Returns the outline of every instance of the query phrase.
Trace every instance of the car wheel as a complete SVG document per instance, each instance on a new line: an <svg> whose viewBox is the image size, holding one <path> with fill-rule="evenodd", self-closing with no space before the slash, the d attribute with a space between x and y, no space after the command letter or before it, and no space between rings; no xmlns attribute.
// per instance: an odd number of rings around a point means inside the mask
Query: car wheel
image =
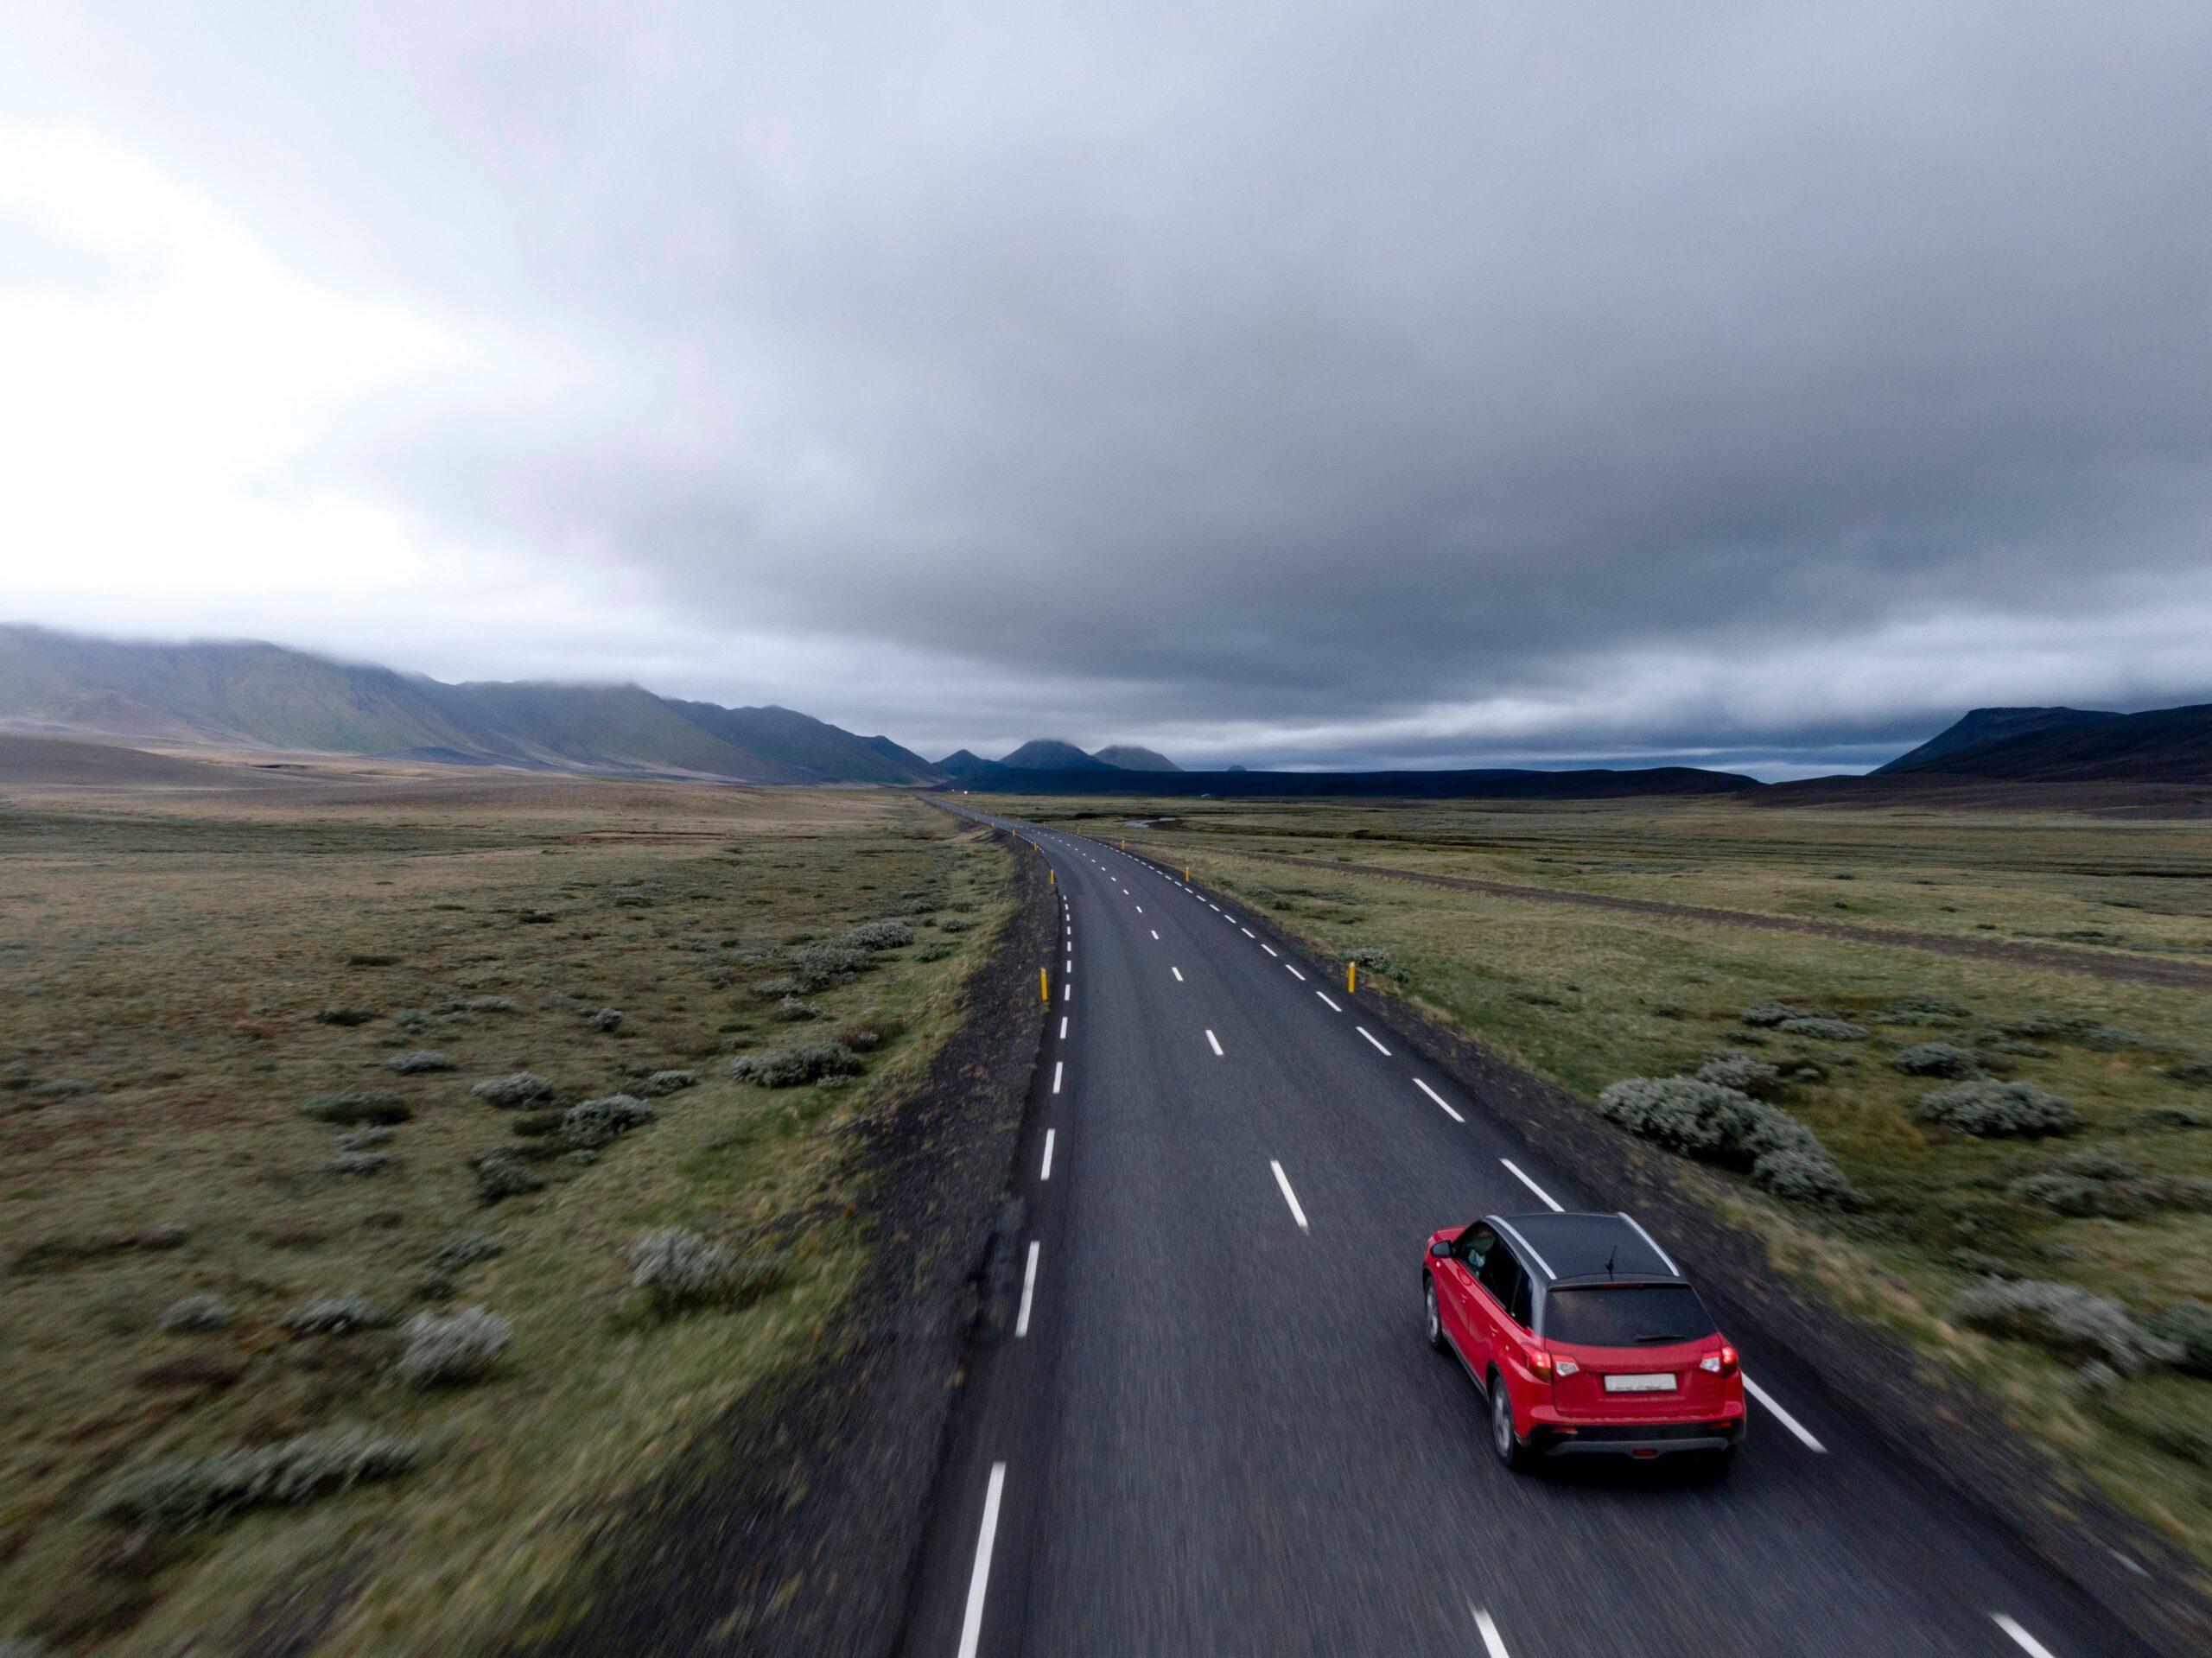
<svg viewBox="0 0 2212 1658"><path fill-rule="evenodd" d="M1509 1469L1519 1469L1526 1465L1529 1454L1516 1432L1510 1397L1504 1378L1493 1369L1490 1374L1488 1385L1492 1449L1499 1462Z"/></svg>
<svg viewBox="0 0 2212 1658"><path fill-rule="evenodd" d="M1447 1350L1447 1343L1441 1325L1437 1293L1433 1277L1424 1274L1424 1294L1427 1338L1433 1348L1440 1352Z"/></svg>

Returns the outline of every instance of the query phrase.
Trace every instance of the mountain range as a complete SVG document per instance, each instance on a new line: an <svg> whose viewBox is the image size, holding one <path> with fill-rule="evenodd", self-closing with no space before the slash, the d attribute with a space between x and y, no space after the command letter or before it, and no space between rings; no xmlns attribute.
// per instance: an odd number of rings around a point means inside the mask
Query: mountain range
<svg viewBox="0 0 2212 1658"><path fill-rule="evenodd" d="M936 765L886 736L861 736L798 711L775 706L737 708L661 696L637 686L521 682L446 683L255 642L164 644L116 641L25 626L0 626L0 727L21 733L115 739L134 743L238 746L584 772L700 776L757 783L931 785L973 773L1062 768L1177 770L1170 759L1128 745L1087 754L1071 744L1042 739L995 762L961 752Z"/></svg>
<svg viewBox="0 0 2212 1658"><path fill-rule="evenodd" d="M1060 739L1034 739L995 760L961 749L933 763L885 736L863 736L781 706L737 708L661 696L637 686L532 682L443 682L255 642L163 644L117 641L21 626L0 626L0 730L138 744L287 749L555 771L708 778L765 784L857 784L1063 793L1554 797L1609 794L1733 792L1763 788L1751 777L1692 768L1304 773L1185 770L1151 749L1120 743L1089 752ZM1950 778L2001 783L2212 783L2212 703L2133 713L2054 707L1979 708L1872 774L1891 788Z"/></svg>
<svg viewBox="0 0 2212 1658"><path fill-rule="evenodd" d="M1961 778L2018 782L2113 782L2203 783L2212 780L2212 703L2129 714L2065 708L1995 708L1973 710L1933 739L1876 770L1875 777Z"/></svg>

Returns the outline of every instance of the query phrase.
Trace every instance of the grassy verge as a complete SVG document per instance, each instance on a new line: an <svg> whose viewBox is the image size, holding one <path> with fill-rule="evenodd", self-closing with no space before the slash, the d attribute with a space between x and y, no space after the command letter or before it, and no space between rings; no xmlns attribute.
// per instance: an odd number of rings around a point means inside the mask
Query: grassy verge
<svg viewBox="0 0 2212 1658"><path fill-rule="evenodd" d="M2177 1544L2212 1560L2212 1356L2165 1344L2205 1317L2212 1231L2212 998L2194 993L1722 924L1584 910L1361 876L1360 862L1788 914L1851 912L1916 929L2058 937L2094 910L2121 912L2136 950L2200 950L2208 932L2208 883L2174 878L2212 861L2176 826L2078 820L1963 819L1639 804L1560 809L1206 805L1167 826L1124 828L1147 811L1035 801L1032 814L1091 833L1116 834L1239 895L1340 962L1363 950L1396 967L1399 988L1532 1070L1593 1102L1623 1078L1690 1076L1716 1061L1819 1140L1855 1192L1850 1203L1783 1201L1743 1178L1731 1202L1805 1280L1990 1388L2019 1421ZM2065 1102L2068 1133L1987 1137L1925 1115L1927 1096L1958 1084L2027 1087ZM1268 863L1251 851L1348 861L1331 873ZM1825 1022L1777 1026L1768 1001Z"/></svg>
<svg viewBox="0 0 2212 1658"><path fill-rule="evenodd" d="M919 1070L949 1032L958 985L997 917L1001 855L925 807L877 795L498 780L477 785L391 783L266 797L41 799L0 812L0 1002L15 1010L0 1055L0 1318L10 1333L0 1399L11 1426L0 1455L0 1637L28 1630L72 1651L262 1650L285 1639L327 1653L474 1649L564 1580L599 1515L652 1477L833 1321L867 1267L841 1133ZM723 1263L695 1295L652 1299L633 1286L631 1250L645 1233L688 1228ZM409 1319L480 1305L501 1328L442 1381L410 1385ZM837 1045L828 1078L772 1088L742 1080L731 1063L807 1044ZM357 1295L366 1324L311 1334L303 1307ZM344 1460L334 1436L359 1430L411 1456ZM522 1073L528 1100L497 1104L475 1086ZM652 1114L625 1105L569 1115L582 1102L628 1095Z"/></svg>

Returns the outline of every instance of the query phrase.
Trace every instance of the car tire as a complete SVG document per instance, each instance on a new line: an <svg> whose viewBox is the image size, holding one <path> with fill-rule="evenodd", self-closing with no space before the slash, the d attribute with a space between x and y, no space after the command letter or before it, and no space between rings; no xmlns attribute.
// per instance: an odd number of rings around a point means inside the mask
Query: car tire
<svg viewBox="0 0 2212 1658"><path fill-rule="evenodd" d="M1441 1324L1437 1292L1433 1275L1423 1274L1427 1332L1429 1344L1436 1351L1444 1352L1448 1351L1448 1343Z"/></svg>
<svg viewBox="0 0 2212 1658"><path fill-rule="evenodd" d="M1498 1461L1509 1470L1521 1470L1528 1464L1531 1453L1515 1429L1510 1396L1506 1382L1494 1369L1489 1374L1486 1388L1489 1403L1491 1446Z"/></svg>

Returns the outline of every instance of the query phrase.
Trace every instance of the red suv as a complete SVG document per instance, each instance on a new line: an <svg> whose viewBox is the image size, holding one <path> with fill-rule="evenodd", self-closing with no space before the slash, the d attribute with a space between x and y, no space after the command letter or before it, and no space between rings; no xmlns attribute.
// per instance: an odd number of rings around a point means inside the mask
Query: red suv
<svg viewBox="0 0 2212 1658"><path fill-rule="evenodd" d="M1738 1357L1674 1261L1636 1222L1624 1214L1542 1213L1492 1217L1431 1236L1422 1272L1428 1338L1437 1349L1453 1352L1487 1395L1492 1448L1508 1467L1522 1468L1536 1458L1603 1452L1648 1458L1668 1453L1700 1452L1726 1462L1743 1439L1745 1417Z"/></svg>

